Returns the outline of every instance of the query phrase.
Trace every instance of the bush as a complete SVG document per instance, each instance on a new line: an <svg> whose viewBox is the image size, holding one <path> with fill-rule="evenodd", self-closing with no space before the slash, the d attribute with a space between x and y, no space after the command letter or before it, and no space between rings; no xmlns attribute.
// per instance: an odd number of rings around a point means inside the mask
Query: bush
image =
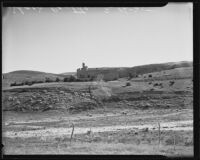
<svg viewBox="0 0 200 160"><path fill-rule="evenodd" d="M148 77L150 77L148 78L152 77L151 73Z"/></svg>
<svg viewBox="0 0 200 160"><path fill-rule="evenodd" d="M175 82L173 81L168 82L170 83L169 86L173 86Z"/></svg>
<svg viewBox="0 0 200 160"><path fill-rule="evenodd" d="M45 81L47 83L53 82L54 81L49 78L46 78Z"/></svg>
<svg viewBox="0 0 200 160"><path fill-rule="evenodd" d="M76 82L81 81L83 80L77 79L73 76L72 75L69 77L65 77L63 81L66 82L75 82L78 81Z"/></svg>
<svg viewBox="0 0 200 160"><path fill-rule="evenodd" d="M15 83L11 83L10 86L22 86L26 84L23 82L19 83L13 82Z"/></svg>
<svg viewBox="0 0 200 160"><path fill-rule="evenodd" d="M24 85L28 85L29 83L30 82L26 81L25 80Z"/></svg>
<svg viewBox="0 0 200 160"><path fill-rule="evenodd" d="M37 81L34 83L44 83L44 81Z"/></svg>
<svg viewBox="0 0 200 160"><path fill-rule="evenodd" d="M11 82L10 86L16 86L16 82L12 83Z"/></svg>
<svg viewBox="0 0 200 160"><path fill-rule="evenodd" d="M56 82L60 82L60 80L57 76L56 81Z"/></svg>
<svg viewBox="0 0 200 160"><path fill-rule="evenodd" d="M131 84L132 83L128 82L127 81L126 86L131 86Z"/></svg>
<svg viewBox="0 0 200 160"><path fill-rule="evenodd" d="M156 83L152 86L158 86L160 84Z"/></svg>
<svg viewBox="0 0 200 160"><path fill-rule="evenodd" d="M129 73L129 79L132 79L133 78L133 74L131 73Z"/></svg>
<svg viewBox="0 0 200 160"><path fill-rule="evenodd" d="M76 78L74 76L70 76L69 78L69 82L75 82L76 80Z"/></svg>
<svg viewBox="0 0 200 160"><path fill-rule="evenodd" d="M63 81L65 82L69 82L69 78L65 77Z"/></svg>

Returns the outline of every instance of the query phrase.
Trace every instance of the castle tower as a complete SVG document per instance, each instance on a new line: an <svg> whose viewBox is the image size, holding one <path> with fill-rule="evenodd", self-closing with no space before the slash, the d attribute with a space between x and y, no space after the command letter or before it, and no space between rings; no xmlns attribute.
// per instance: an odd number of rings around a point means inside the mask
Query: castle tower
<svg viewBox="0 0 200 160"><path fill-rule="evenodd" d="M85 63L82 63L82 68L85 68Z"/></svg>

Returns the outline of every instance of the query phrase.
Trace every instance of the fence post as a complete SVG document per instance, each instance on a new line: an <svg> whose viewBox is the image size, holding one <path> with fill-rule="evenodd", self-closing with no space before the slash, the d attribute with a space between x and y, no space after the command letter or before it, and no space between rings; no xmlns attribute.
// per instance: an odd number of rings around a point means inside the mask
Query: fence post
<svg viewBox="0 0 200 160"><path fill-rule="evenodd" d="M174 135L173 139L174 149L175 151L176 139L175 132L174 130Z"/></svg>
<svg viewBox="0 0 200 160"><path fill-rule="evenodd" d="M74 124L73 123L71 124L72 130L70 140L70 145L73 137L74 129Z"/></svg>
<svg viewBox="0 0 200 160"><path fill-rule="evenodd" d="M159 147L160 145L160 122L158 122L159 135Z"/></svg>

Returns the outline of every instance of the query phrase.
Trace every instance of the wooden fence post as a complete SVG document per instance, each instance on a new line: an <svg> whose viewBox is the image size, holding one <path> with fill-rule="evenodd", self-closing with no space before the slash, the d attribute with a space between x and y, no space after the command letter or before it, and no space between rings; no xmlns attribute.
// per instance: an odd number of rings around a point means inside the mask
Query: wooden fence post
<svg viewBox="0 0 200 160"><path fill-rule="evenodd" d="M73 137L74 129L74 124L73 123L71 124L72 130L70 140L70 145Z"/></svg>
<svg viewBox="0 0 200 160"><path fill-rule="evenodd" d="M174 134L173 141L174 149L175 151L176 140L175 131Z"/></svg>
<svg viewBox="0 0 200 160"><path fill-rule="evenodd" d="M160 122L158 122L159 135L159 146L160 144Z"/></svg>

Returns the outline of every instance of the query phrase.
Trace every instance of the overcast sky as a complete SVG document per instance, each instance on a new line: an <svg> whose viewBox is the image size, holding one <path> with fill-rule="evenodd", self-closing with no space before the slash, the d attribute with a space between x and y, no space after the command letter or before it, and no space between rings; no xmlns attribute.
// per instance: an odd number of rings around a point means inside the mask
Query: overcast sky
<svg viewBox="0 0 200 160"><path fill-rule="evenodd" d="M193 57L192 16L192 3L171 3L164 7L154 8L137 8L133 7L129 8L81 8L81 10L77 8L13 8L9 7L4 10L3 21L2 49L3 53L3 73L18 70L31 70L55 73L70 72L75 72L77 68L81 67L82 62L85 62L88 67L129 67L146 64L167 62L184 61L192 61Z"/></svg>

